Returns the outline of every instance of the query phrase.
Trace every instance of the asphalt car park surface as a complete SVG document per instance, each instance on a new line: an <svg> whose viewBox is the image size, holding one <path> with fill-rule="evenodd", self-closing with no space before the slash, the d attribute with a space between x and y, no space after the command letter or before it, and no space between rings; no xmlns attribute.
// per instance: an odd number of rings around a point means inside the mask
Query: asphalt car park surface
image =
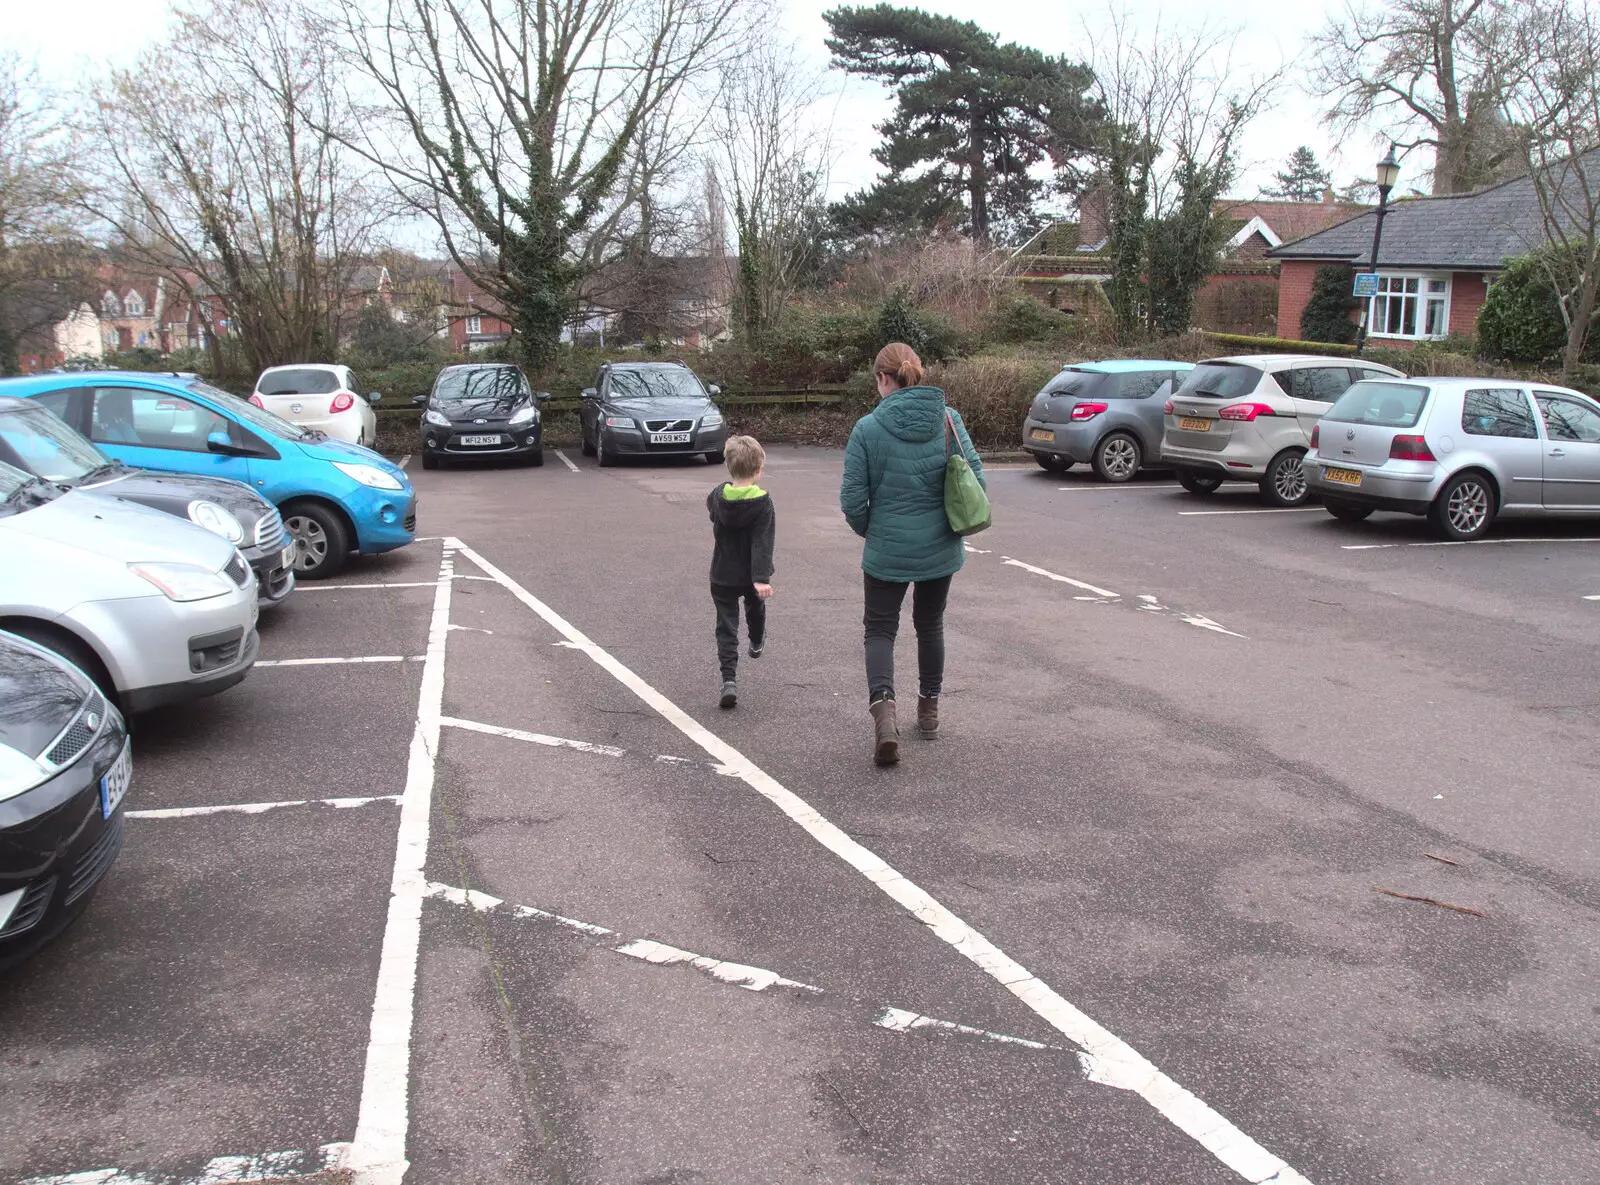
<svg viewBox="0 0 1600 1185"><path fill-rule="evenodd" d="M859 544L838 516L838 452L773 448L764 482L778 506L778 564L766 655L741 661L739 709L718 712L704 497L721 472L697 462L604 470L568 451L540 469L477 467L416 474L424 540L302 589L262 622L262 664L225 695L138 722L124 853L77 926L0 985L0 1181L167 1183L290 1178L348 1165L359 1179L443 1183L559 1181L1588 1182L1600 1159L1600 1010L1593 1004L1600 897L1592 726L1600 635L1600 529L1505 524L1481 544L1428 547L1421 519L1337 523L1320 511L1263 514L1252 486L1191 498L1158 472L1116 488L1018 465L989 469L996 526L977 537L952 593L943 735L930 744L908 736L899 768L872 767L860 653Z"/></svg>

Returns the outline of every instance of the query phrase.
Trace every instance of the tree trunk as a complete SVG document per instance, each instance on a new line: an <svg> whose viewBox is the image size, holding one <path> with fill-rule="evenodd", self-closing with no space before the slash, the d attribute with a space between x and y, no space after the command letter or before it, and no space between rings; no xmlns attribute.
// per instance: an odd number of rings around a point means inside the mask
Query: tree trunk
<svg viewBox="0 0 1600 1185"><path fill-rule="evenodd" d="M1591 259L1580 284L1568 324L1567 341L1562 356L1562 377L1567 379L1577 365L1581 362L1596 309L1597 291L1600 287L1600 264Z"/></svg>
<svg viewBox="0 0 1600 1185"><path fill-rule="evenodd" d="M984 136L981 115L975 110L971 117L969 127L969 184L972 230L973 237L979 244L987 245L989 236L989 223L987 203L987 189L986 144Z"/></svg>

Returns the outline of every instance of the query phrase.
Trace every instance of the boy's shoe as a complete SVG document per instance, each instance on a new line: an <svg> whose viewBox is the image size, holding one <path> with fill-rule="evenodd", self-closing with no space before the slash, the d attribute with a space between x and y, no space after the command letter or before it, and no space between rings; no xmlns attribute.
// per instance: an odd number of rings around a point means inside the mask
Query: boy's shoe
<svg viewBox="0 0 1600 1185"><path fill-rule="evenodd" d="M925 697L919 695L917 703L917 721L920 732L924 739L932 739L936 737L939 727L939 697Z"/></svg>
<svg viewBox="0 0 1600 1185"><path fill-rule="evenodd" d="M764 639L763 642L752 642L749 647L748 652L749 657L753 659L761 657L764 651Z"/></svg>
<svg viewBox="0 0 1600 1185"><path fill-rule="evenodd" d="M723 709L733 709L737 703L737 689L735 680L725 680L722 685L719 706Z"/></svg>
<svg viewBox="0 0 1600 1185"><path fill-rule="evenodd" d="M870 709L874 724L874 762L880 766L894 765L899 761L899 734L896 703L893 698L883 698L871 704Z"/></svg>

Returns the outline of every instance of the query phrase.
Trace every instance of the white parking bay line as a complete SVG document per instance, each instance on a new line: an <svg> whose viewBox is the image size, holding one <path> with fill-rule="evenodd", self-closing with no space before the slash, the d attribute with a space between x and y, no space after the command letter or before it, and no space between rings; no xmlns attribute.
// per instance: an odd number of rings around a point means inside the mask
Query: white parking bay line
<svg viewBox="0 0 1600 1185"><path fill-rule="evenodd" d="M162 1174L154 1178L142 1172L132 1172L111 1168L85 1171L55 1176L36 1177L21 1181L16 1185L154 1185L157 1180L163 1185L229 1185L240 1183L289 1180L317 1176L340 1169L349 1145L339 1143L326 1145L310 1151L291 1151L239 1156L222 1156L211 1159L195 1177L180 1177Z"/></svg>
<svg viewBox="0 0 1600 1185"><path fill-rule="evenodd" d="M344 1167L353 1171L356 1185L400 1185L408 1167L406 1148L409 1129L409 1078L422 905L428 886L423 873L426 860L444 689L444 673L455 560L450 541L446 539L434 599L401 808L388 908L370 1026L356 1130Z"/></svg>
<svg viewBox="0 0 1600 1185"><path fill-rule="evenodd" d="M1246 1181L1279 1185L1309 1185L1306 1178L1160 1070L1126 1042L1089 1017L923 890L849 835L723 739L715 735L497 567L458 540L446 542L499 583L710 756L727 767L836 856L855 869L940 938L990 976L1085 1052L1090 1080L1137 1093L1165 1117Z"/></svg>
<svg viewBox="0 0 1600 1185"><path fill-rule="evenodd" d="M1553 544L1600 543L1600 537L1582 537L1578 538L1507 538L1464 540L1439 540L1396 543L1353 545L1342 545L1343 550L1372 550L1405 547L1459 547L1514 544Z"/></svg>
<svg viewBox="0 0 1600 1185"><path fill-rule="evenodd" d="M382 656L322 657L257 661L255 667L279 667L350 664L399 663L411 661L425 661L427 656L403 656L386 655Z"/></svg>
<svg viewBox="0 0 1600 1185"><path fill-rule="evenodd" d="M560 449L553 449L554 455L560 459L566 466L571 471L575 473L581 472L580 468Z"/></svg>
<svg viewBox="0 0 1600 1185"><path fill-rule="evenodd" d="M565 747L593 754L614 757L622 757L627 750L613 746L574 740L450 717L441 717L440 722L442 726L471 731L553 747Z"/></svg>
<svg viewBox="0 0 1600 1185"><path fill-rule="evenodd" d="M301 593L327 591L388 589L419 588L430 588L436 585L437 581L413 582L365 583L337 584L315 584L303 583L297 584L297 591Z"/></svg>
<svg viewBox="0 0 1600 1185"><path fill-rule="evenodd" d="M183 818L232 813L247 814L259 814L282 808L315 805L329 806L338 809L349 809L379 802L398 804L402 799L397 795L359 797L343 797L303 800L286 800L241 804L226 804L181 808L166 808L126 811L126 818L153 819Z"/></svg>
<svg viewBox="0 0 1600 1185"><path fill-rule="evenodd" d="M1087 591L1101 597L1118 598L1120 594L1017 560L1007 557L1002 557L1004 564L1018 567L1031 573Z"/></svg>
<svg viewBox="0 0 1600 1185"><path fill-rule="evenodd" d="M405 470L412 456L411 454L404 454L397 463L398 468Z"/></svg>
<svg viewBox="0 0 1600 1185"><path fill-rule="evenodd" d="M1600 594L1595 594L1593 595L1586 595L1581 598L1590 601L1600 601Z"/></svg>
<svg viewBox="0 0 1600 1185"><path fill-rule="evenodd" d="M1214 516L1260 514L1305 513L1321 511L1324 507L1318 506L1304 507L1256 508L1240 509L1182 511L1176 512L1181 516Z"/></svg>
<svg viewBox="0 0 1600 1185"><path fill-rule="evenodd" d="M1113 484L1109 483L1101 485L1078 485L1057 487L1058 492L1097 491L1131 492L1138 491L1160 491L1181 489L1181 485L1173 484Z"/></svg>

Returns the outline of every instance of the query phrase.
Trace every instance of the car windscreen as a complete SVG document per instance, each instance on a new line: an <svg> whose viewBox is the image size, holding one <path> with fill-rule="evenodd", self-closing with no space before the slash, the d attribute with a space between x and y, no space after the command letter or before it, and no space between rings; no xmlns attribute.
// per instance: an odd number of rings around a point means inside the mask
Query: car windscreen
<svg viewBox="0 0 1600 1185"><path fill-rule="evenodd" d="M1237 398L1254 393L1263 372L1243 363L1221 362L1206 362L1198 365L1188 374L1174 395L1179 396L1228 399Z"/></svg>
<svg viewBox="0 0 1600 1185"><path fill-rule="evenodd" d="M608 397L618 399L689 398L706 399L706 394L696 376L686 368L672 367L611 371Z"/></svg>
<svg viewBox="0 0 1600 1185"><path fill-rule="evenodd" d="M202 382L188 384L187 390L212 401L225 410L226 414L233 415L260 431L285 439L299 441L308 439L312 434L300 427L223 390Z"/></svg>
<svg viewBox="0 0 1600 1185"><path fill-rule="evenodd" d="M0 460L52 481L72 482L107 464L107 458L66 424L42 408L30 408L0 412Z"/></svg>
<svg viewBox="0 0 1600 1185"><path fill-rule="evenodd" d="M1417 424L1426 405L1429 390L1424 386L1395 382L1366 380L1351 385L1323 416L1323 420L1397 428L1410 428Z"/></svg>
<svg viewBox="0 0 1600 1185"><path fill-rule="evenodd" d="M0 518L20 513L52 500L61 494L62 488L14 466L0 462Z"/></svg>
<svg viewBox="0 0 1600 1185"><path fill-rule="evenodd" d="M293 395L330 394L338 390L340 385L338 377L333 371L320 368L294 368L266 372L258 379L257 390L261 395Z"/></svg>
<svg viewBox="0 0 1600 1185"><path fill-rule="evenodd" d="M531 397L531 389L522 373L513 367L461 367L446 369L438 375L430 399L435 406L454 403L490 401L509 404Z"/></svg>

